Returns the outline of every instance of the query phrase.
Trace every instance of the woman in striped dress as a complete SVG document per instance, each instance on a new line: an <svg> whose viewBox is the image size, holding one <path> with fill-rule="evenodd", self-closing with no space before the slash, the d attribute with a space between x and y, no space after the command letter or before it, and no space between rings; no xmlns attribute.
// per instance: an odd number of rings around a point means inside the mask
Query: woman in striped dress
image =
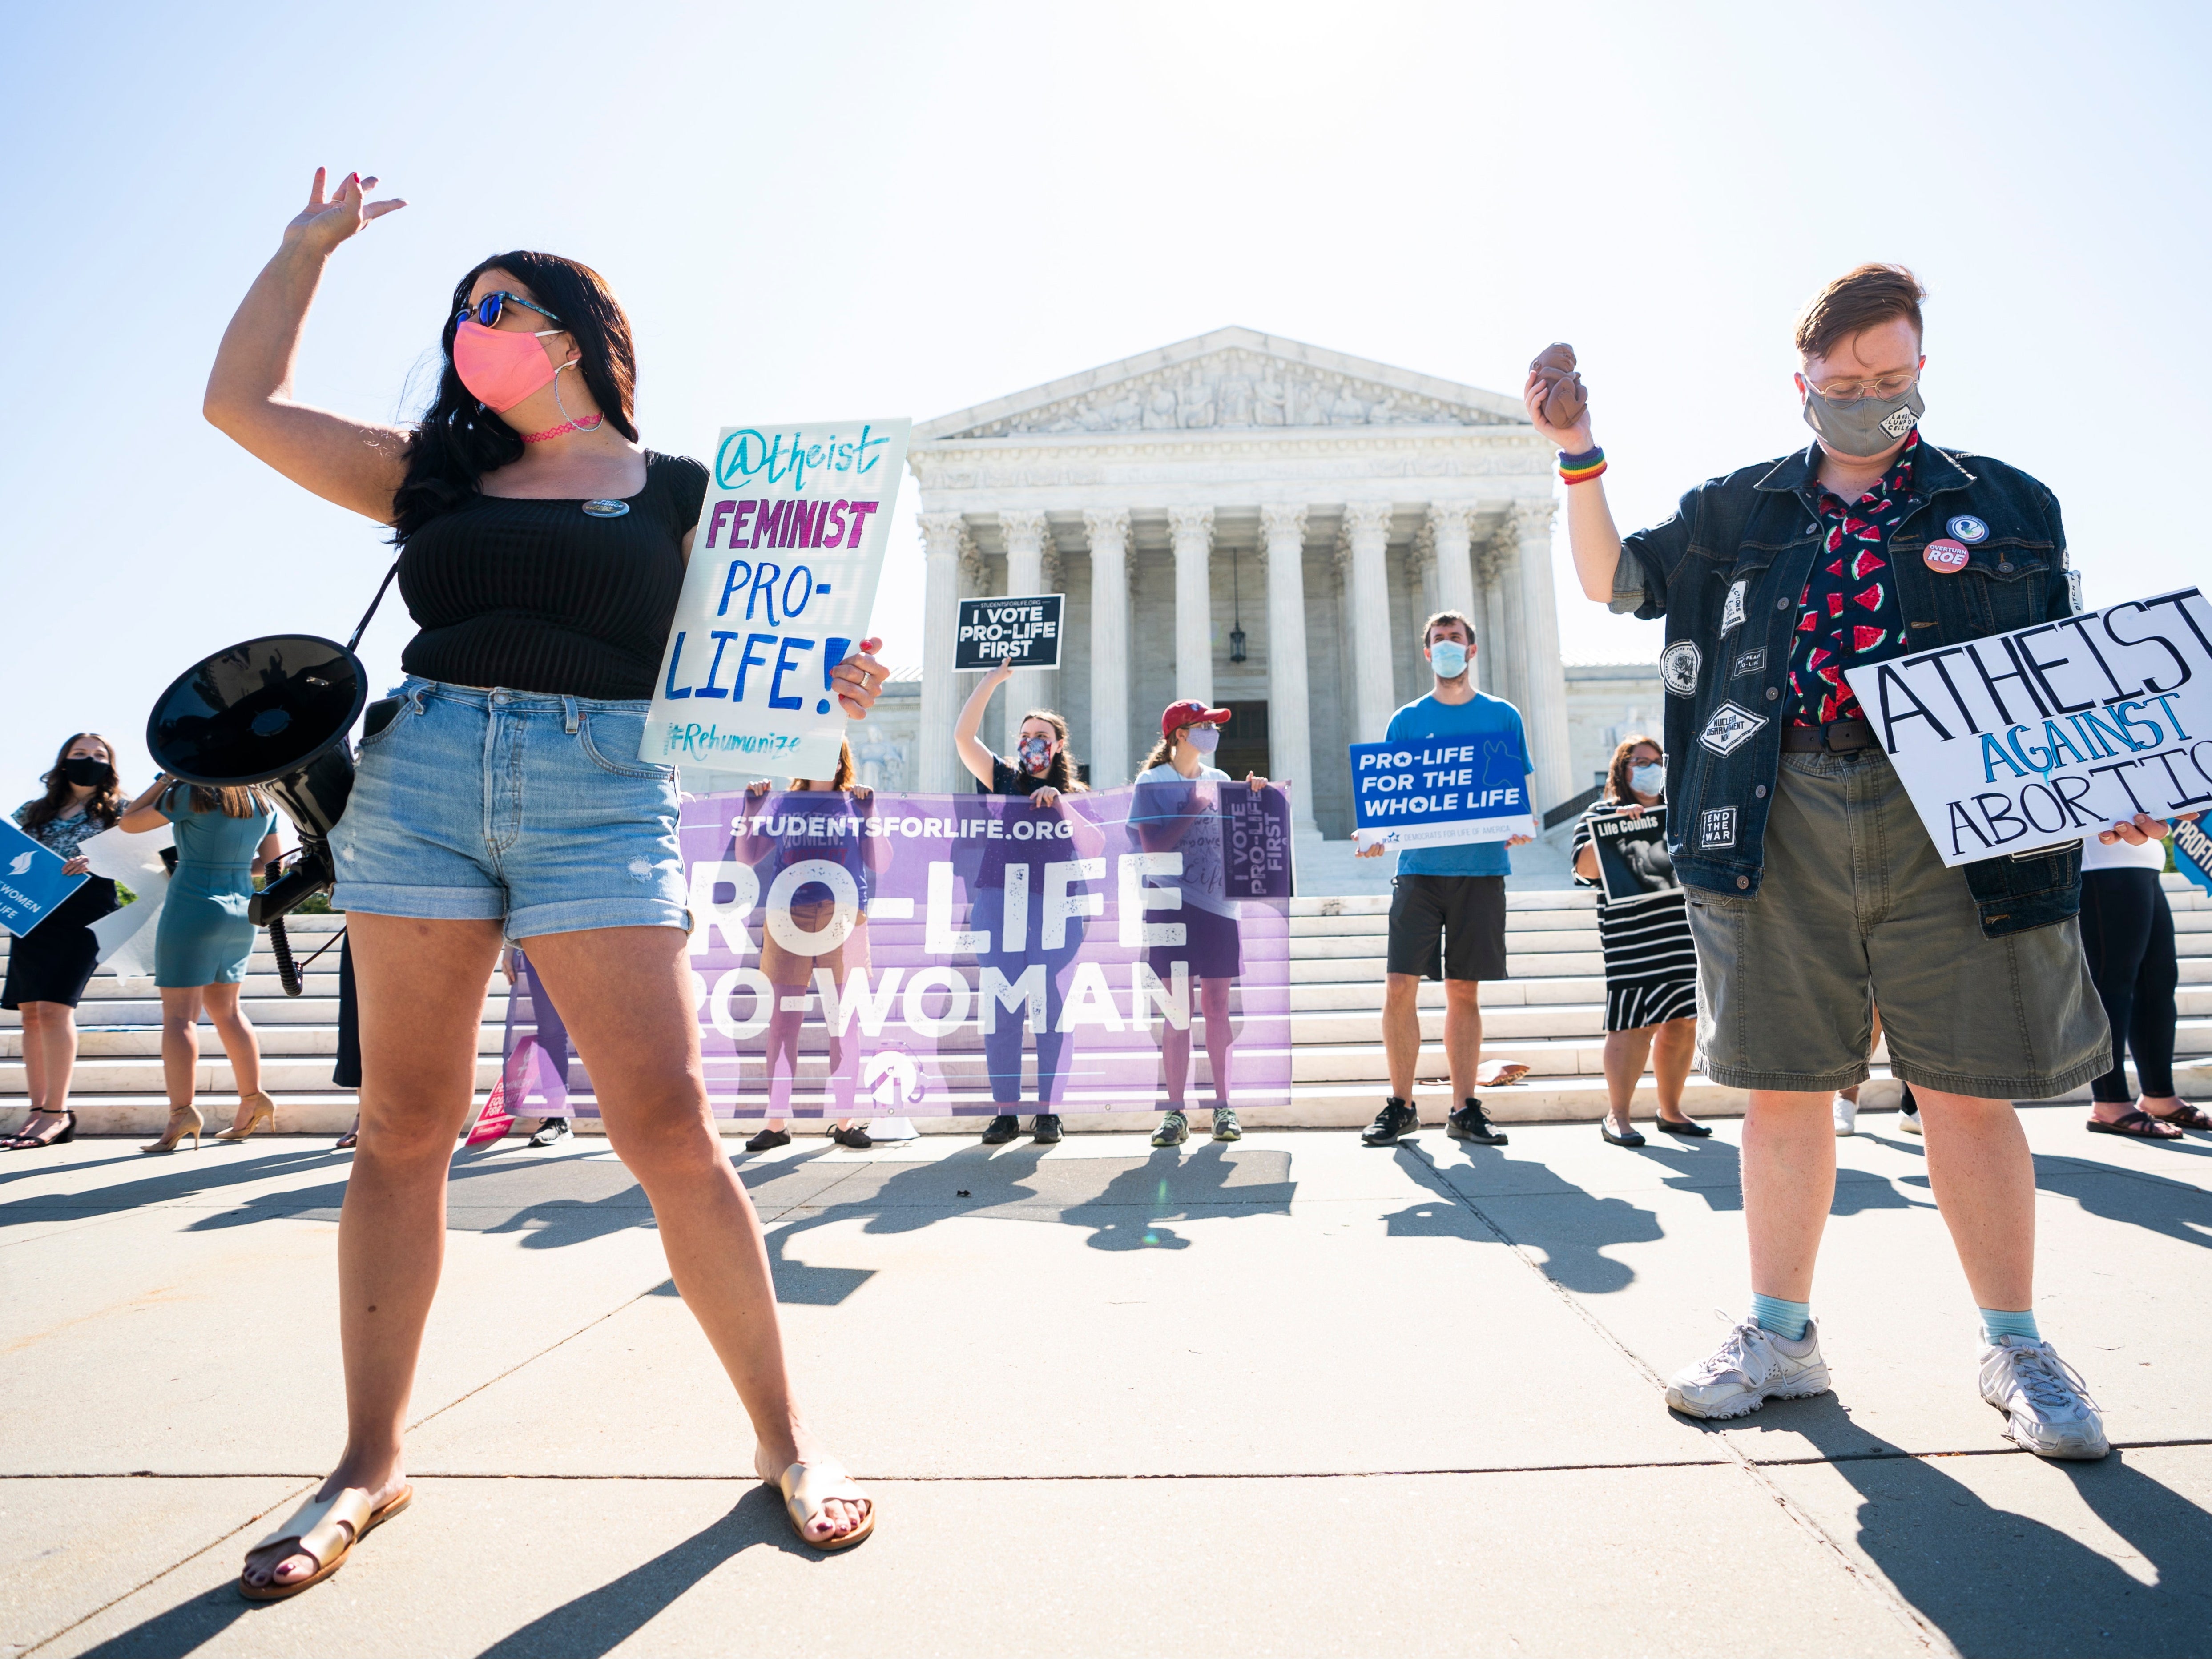
<svg viewBox="0 0 2212 1659"><path fill-rule="evenodd" d="M1577 883L1599 888L1597 909L1606 977L1604 1067L1609 1099L1608 1117L1600 1125L1605 1140L1632 1148L1645 1143L1631 1122L1632 1097L1649 1060L1656 1079L1659 1129L1673 1135L1702 1137L1711 1132L1683 1114L1680 1097L1695 1050L1696 956L1682 893L1662 841L1623 844L1620 885L1643 888L1644 896L1618 892L1609 900L1601 872L1596 825L1638 817L1660 804L1664 779L1663 752L1656 740L1632 734L1618 744L1608 768L1603 797L1577 824L1573 857Z"/></svg>

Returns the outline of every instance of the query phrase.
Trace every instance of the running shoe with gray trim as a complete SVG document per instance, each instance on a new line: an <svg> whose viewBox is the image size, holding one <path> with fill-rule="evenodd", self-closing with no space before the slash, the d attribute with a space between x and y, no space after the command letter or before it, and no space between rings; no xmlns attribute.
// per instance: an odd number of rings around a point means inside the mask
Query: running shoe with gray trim
<svg viewBox="0 0 2212 1659"><path fill-rule="evenodd" d="M1820 1352L1816 1323L1808 1321L1803 1337L1790 1342L1761 1328L1749 1316L1735 1325L1715 1354L1678 1372L1668 1382L1664 1398L1669 1408L1699 1419L1726 1419L1757 1411L1769 1399L1796 1399L1820 1395L1831 1389L1830 1375Z"/></svg>
<svg viewBox="0 0 2212 1659"><path fill-rule="evenodd" d="M2007 1415L2006 1436L2024 1449L2046 1458L2094 1461L2105 1457L2111 1449L2097 1407L2077 1373L2057 1356L2049 1343L2008 1335L1982 1349L1979 1380L1984 1400Z"/></svg>

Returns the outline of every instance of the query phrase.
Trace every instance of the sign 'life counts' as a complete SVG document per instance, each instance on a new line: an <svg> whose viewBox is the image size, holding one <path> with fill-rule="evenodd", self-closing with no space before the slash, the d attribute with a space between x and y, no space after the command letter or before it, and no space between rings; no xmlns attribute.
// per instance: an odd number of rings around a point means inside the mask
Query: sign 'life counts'
<svg viewBox="0 0 2212 1659"><path fill-rule="evenodd" d="M2212 807L2212 608L2194 587L1848 671L1847 678L1948 866L2063 845L2144 813L2165 818Z"/></svg>
<svg viewBox="0 0 2212 1659"><path fill-rule="evenodd" d="M684 768L689 774L782 775L827 779L834 775L847 723L830 674L867 633L911 424L902 418L726 428L715 449L709 483L640 750L641 759Z"/></svg>

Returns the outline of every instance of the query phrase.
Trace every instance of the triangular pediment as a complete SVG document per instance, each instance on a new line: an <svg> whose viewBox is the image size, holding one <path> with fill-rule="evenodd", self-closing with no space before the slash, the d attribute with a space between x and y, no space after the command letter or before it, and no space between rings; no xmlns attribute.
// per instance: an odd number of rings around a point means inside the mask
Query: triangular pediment
<svg viewBox="0 0 2212 1659"><path fill-rule="evenodd" d="M1438 426L1526 425L1526 414L1516 398L1239 327L1229 327L927 422L914 431L916 443L1044 434L1124 434L1409 425Z"/></svg>

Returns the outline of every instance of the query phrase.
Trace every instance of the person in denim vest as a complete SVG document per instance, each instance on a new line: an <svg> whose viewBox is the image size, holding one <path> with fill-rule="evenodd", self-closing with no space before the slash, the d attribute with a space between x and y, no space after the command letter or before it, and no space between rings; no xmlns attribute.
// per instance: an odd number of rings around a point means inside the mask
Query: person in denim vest
<svg viewBox="0 0 2212 1659"><path fill-rule="evenodd" d="M1741 1157L1753 1309L1714 1354L1671 1379L1667 1403L1691 1416L1726 1419L1831 1387L1808 1299L1836 1174L1831 1096L1865 1079L1877 1001L1894 1072L1918 1096L1932 1187L1983 1316L1980 1387L2014 1441L2043 1456L2100 1458L2109 1447L2094 1402L2038 1331L2033 1310L2034 1171L2011 1102L2064 1094L2109 1066L2110 1036L2082 956L2079 845L1945 868L1848 684L1853 667L2025 627L2077 611L2057 499L2040 482L1996 459L1921 439L1922 287L1904 267L1869 264L1828 284L1798 319L1796 392L1816 441L1803 450L1698 485L1664 523L1622 538L1607 507L1586 397L1556 368L1532 368L1525 395L1537 431L1559 447L1576 570L1588 598L1647 619L1663 617L1669 850L1686 889L1698 959L1698 1048L1712 1079L1750 1092Z"/></svg>

